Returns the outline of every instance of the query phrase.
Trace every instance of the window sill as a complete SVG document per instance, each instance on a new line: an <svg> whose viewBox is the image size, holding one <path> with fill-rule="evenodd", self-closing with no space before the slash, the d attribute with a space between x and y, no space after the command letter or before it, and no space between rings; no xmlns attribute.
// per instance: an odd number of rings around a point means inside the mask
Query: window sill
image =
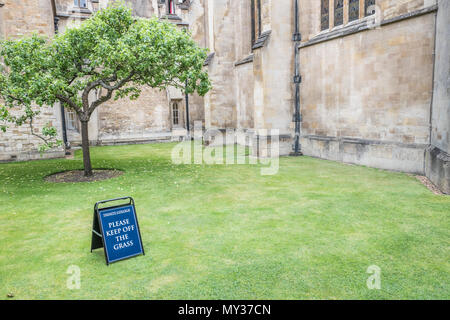
<svg viewBox="0 0 450 320"><path fill-rule="evenodd" d="M209 54L206 59L204 63L204 66L208 66L211 62L215 55L215 52L213 52Z"/></svg>
<svg viewBox="0 0 450 320"><path fill-rule="evenodd" d="M255 42L253 46L252 45L252 50L258 49L264 47L268 41L271 33L271 29L260 34L258 38Z"/></svg>
<svg viewBox="0 0 450 320"><path fill-rule="evenodd" d="M300 44L300 48L306 47L314 44L319 43L341 37L358 32L364 30L368 29L367 20L359 19L361 20L353 21L348 24L335 27L331 29L325 30L322 31L312 38L304 43Z"/></svg>
<svg viewBox="0 0 450 320"><path fill-rule="evenodd" d="M347 26L343 24L340 25L336 26L335 26L332 28L328 30L323 30L326 31L331 32L339 30L344 28L345 27Z"/></svg>
<svg viewBox="0 0 450 320"><path fill-rule="evenodd" d="M353 34L374 28L375 15L371 15L351 22L346 24L346 25L335 27L329 30L324 30L319 33L304 43L300 44L299 48L303 48L338 38L344 37ZM436 11L437 11L438 7L437 5L433 5L407 14L402 15L392 18L383 20L378 23L378 26L382 26L404 20L416 17Z"/></svg>
<svg viewBox="0 0 450 320"><path fill-rule="evenodd" d="M177 4L178 7L182 10L189 10L191 5L190 1L189 3L185 3Z"/></svg>
<svg viewBox="0 0 450 320"><path fill-rule="evenodd" d="M87 8L79 7L74 7L68 11L71 13L77 13L92 14L92 11Z"/></svg>
<svg viewBox="0 0 450 320"><path fill-rule="evenodd" d="M235 66L238 66L249 63L252 63L254 59L254 55L252 54L251 54L246 57L236 62L235 61Z"/></svg>
<svg viewBox="0 0 450 320"><path fill-rule="evenodd" d="M173 14L167 14L163 16L162 15L161 19L178 20L180 21L183 19L178 16L179 15Z"/></svg>

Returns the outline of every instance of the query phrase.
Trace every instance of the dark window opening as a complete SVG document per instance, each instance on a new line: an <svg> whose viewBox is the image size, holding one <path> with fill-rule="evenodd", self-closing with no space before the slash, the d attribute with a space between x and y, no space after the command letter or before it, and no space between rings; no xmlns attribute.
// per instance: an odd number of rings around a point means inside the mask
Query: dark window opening
<svg viewBox="0 0 450 320"><path fill-rule="evenodd" d="M74 111L72 110L68 110L66 109L65 113L66 122L66 126L68 130L73 130L78 131L78 120L76 115Z"/></svg>
<svg viewBox="0 0 450 320"><path fill-rule="evenodd" d="M74 5L78 7L85 8L87 8L87 0L74 0Z"/></svg>
<svg viewBox="0 0 450 320"><path fill-rule="evenodd" d="M349 3L349 22L354 21L359 19L359 0L350 0Z"/></svg>
<svg viewBox="0 0 450 320"><path fill-rule="evenodd" d="M252 41L252 45L254 45L256 41L261 34L262 25L261 12L261 0L251 0L251 23Z"/></svg>
<svg viewBox="0 0 450 320"><path fill-rule="evenodd" d="M329 29L329 0L322 0L321 3L321 31Z"/></svg>
<svg viewBox="0 0 450 320"><path fill-rule="evenodd" d="M168 0L168 4L167 2L168 7L167 10L168 14L175 15L175 0Z"/></svg>
<svg viewBox="0 0 450 320"><path fill-rule="evenodd" d="M173 121L173 125L179 125L179 110L178 105L177 103L173 103L172 110Z"/></svg>
<svg viewBox="0 0 450 320"><path fill-rule="evenodd" d="M344 0L335 0L334 3L335 3L334 8L334 26L338 26L343 24L343 14Z"/></svg>

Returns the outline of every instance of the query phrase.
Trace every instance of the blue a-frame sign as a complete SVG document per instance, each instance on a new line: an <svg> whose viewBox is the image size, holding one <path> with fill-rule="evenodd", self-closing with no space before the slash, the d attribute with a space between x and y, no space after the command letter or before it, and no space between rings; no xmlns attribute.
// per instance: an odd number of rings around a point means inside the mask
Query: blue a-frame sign
<svg viewBox="0 0 450 320"><path fill-rule="evenodd" d="M111 263L140 255L145 255L138 222L133 198L129 197L125 197L115 199L100 201L95 204L92 233L91 252L96 249L104 247L105 257L107 266ZM128 200L128 203L124 204L100 208L102 204L119 201Z"/></svg>

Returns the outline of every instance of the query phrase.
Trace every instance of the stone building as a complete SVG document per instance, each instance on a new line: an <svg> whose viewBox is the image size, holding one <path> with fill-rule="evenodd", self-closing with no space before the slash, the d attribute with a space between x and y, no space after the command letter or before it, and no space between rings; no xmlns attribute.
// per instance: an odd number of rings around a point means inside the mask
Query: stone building
<svg viewBox="0 0 450 320"><path fill-rule="evenodd" d="M208 69L213 88L204 98L191 94L188 98L190 126L201 120L205 129L237 128L248 135L253 154L261 156L267 153L259 148L258 139L267 134L267 129L279 129L281 155L288 155L295 151L321 158L426 175L445 192L450 193L450 47L450 0L163 0L127 0L136 16L167 19L181 28L188 28L199 45L211 50L204 67ZM147 89L138 100L109 102L99 108L91 122L90 137L92 144L132 143L176 139L186 134L186 97L176 90L158 91ZM0 37L17 37L35 31L49 35L62 31L69 25L90 17L95 11L108 5L109 0L0 0ZM5 134L0 134L0 160L33 158L36 141L25 135L26 128L13 128ZM49 120L58 126L62 136L64 131L72 146L80 142L76 115L65 112L55 105L42 115L41 124Z"/></svg>

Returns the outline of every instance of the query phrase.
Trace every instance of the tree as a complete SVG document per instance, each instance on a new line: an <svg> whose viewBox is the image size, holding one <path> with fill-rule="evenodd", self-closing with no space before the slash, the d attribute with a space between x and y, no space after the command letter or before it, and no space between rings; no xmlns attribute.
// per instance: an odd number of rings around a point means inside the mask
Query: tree
<svg viewBox="0 0 450 320"><path fill-rule="evenodd" d="M94 110L108 100L124 98L137 99L144 86L162 89L172 86L189 93L197 92L202 96L210 90L210 84L207 73L202 68L208 52L199 47L191 38L187 31L179 29L169 22L160 21L156 18L144 19L133 17L130 9L123 4L116 4L98 12L90 19L80 25L50 39L34 35L23 39L3 41L0 45L0 58L3 58L3 65L0 70L0 97L4 104L0 106L0 120L20 125L28 123L33 133L43 140L45 148L53 147L59 143L56 139L56 130L46 125L41 135L35 133L32 125L33 119L39 112L40 107L51 106L60 101L65 108L75 111L81 124L81 129L84 171L85 176L93 175L89 148L88 123ZM101 94L96 96L90 93L101 89ZM5 131L7 126L3 125L1 129Z"/></svg>

